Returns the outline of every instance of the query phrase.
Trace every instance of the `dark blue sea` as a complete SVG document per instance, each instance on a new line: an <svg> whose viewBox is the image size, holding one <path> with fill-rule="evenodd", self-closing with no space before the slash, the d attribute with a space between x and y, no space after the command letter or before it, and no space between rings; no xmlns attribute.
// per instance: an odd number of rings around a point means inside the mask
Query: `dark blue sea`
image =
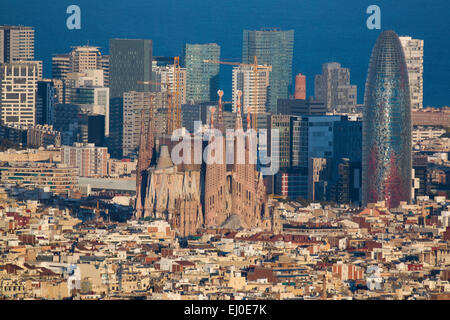
<svg viewBox="0 0 450 320"><path fill-rule="evenodd" d="M364 85L371 51L380 30L368 30L366 26L368 5L377 4L381 9L381 29L394 29L400 35L407 35L425 40L424 85L424 105L441 106L450 104L449 93L450 58L449 21L450 1L446 0L237 0L101 0L0 0L0 24L21 24L36 27L36 58L44 61L44 74L49 78L51 74L51 54L68 52L71 46L89 44L101 47L103 53L108 54L108 42L110 38L148 38L154 40L154 55L181 55L184 43L203 43L216 42L222 47L221 58L230 61L241 61L242 29L259 29L263 27L276 27L295 30L293 74L301 72L307 76L307 95L313 95L314 75L321 72L322 62L336 61L351 69L351 81L358 86L358 102L363 103ZM73 3L81 8L81 30L68 30L66 26L66 8ZM225 98L230 99L231 81L231 66L221 66L221 86L225 92Z"/></svg>

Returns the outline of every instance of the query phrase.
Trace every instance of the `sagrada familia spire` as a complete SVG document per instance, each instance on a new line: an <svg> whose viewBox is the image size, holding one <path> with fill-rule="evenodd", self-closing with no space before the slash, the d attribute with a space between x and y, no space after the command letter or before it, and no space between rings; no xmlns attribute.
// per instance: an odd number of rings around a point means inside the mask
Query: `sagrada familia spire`
<svg viewBox="0 0 450 320"><path fill-rule="evenodd" d="M155 130L153 118L153 104L151 100L149 114L149 120L147 128L147 131L145 131L145 111L143 108L141 111L140 138L140 142L138 160L136 178L136 192L135 215L137 219L141 218L143 213L144 195L144 191L146 190L147 176L147 170L151 163L153 157L153 153L155 145ZM149 98L153 99L153 97Z"/></svg>
<svg viewBox="0 0 450 320"><path fill-rule="evenodd" d="M228 227L248 229L255 228L266 230L271 230L273 223L267 204L268 200L262 174L256 170L256 133L251 127L250 115L247 116L247 132L243 131L241 111L241 92L238 92L238 108L233 139L233 146L234 161L231 170L227 170L227 148L223 118L223 91L218 90L219 99L217 114L217 124L214 123L215 108L211 108L211 124L208 137L208 145L205 150L206 156L206 165L199 170L183 168L172 163L167 145L161 145L156 165L152 165L152 158L156 156L155 147L155 133L152 114L151 112L147 133L144 134L144 124L142 119L141 126L141 138L138 162L137 189L135 212L135 219L147 217L165 219L175 228L180 236L194 235L199 228L213 228Z"/></svg>
<svg viewBox="0 0 450 320"><path fill-rule="evenodd" d="M226 156L226 145L224 135L224 128L223 121L221 116L222 112L222 101L223 91L219 91L218 116L218 129L222 134L215 136L214 125L214 116L215 108L211 109L211 134L208 145L211 147L216 146L208 155L205 177L205 226L216 226L222 224L229 215L231 211L231 196L229 190ZM218 155L214 154L218 151ZM216 160L214 163L212 159Z"/></svg>

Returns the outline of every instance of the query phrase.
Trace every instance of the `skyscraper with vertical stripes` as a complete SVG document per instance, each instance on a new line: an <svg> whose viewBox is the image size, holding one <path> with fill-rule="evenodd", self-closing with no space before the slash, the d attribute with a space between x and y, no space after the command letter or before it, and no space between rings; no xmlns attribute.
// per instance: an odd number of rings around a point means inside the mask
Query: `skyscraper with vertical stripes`
<svg viewBox="0 0 450 320"><path fill-rule="evenodd" d="M141 83L152 80L152 40L138 39L111 39L110 42L110 106L110 135L109 148L112 157L118 158L122 157L123 121L123 94L130 91L147 92L151 92L151 85Z"/></svg>
<svg viewBox="0 0 450 320"><path fill-rule="evenodd" d="M220 60L220 46L215 43L210 43L208 44L186 44L184 48L184 65L186 69L186 100L190 103L198 103L218 100L217 99L217 92L219 88L219 77L220 65L216 63L207 63L203 60L212 60L216 61Z"/></svg>
<svg viewBox="0 0 450 320"><path fill-rule="evenodd" d="M270 80L268 92L267 108L267 112L277 113L277 103L278 99L287 99L289 95L289 89L292 83L292 68L294 37L294 30L280 30L276 28L266 28L259 30L243 30L242 62L248 64L254 63L254 57L257 56L258 64L262 65L266 64L272 66L272 71L270 74Z"/></svg>

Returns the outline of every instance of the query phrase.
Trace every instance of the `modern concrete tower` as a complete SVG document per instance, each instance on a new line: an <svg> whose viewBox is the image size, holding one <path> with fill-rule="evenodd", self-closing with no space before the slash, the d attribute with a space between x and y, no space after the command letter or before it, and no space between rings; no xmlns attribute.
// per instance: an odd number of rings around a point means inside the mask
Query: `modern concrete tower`
<svg viewBox="0 0 450 320"><path fill-rule="evenodd" d="M245 115L249 112L259 114L266 112L267 97L270 75L270 71L263 68L259 69L256 76L255 75L254 67L245 65L246 66L238 66L233 68L232 75L232 89L233 95L232 99L233 107L233 112L236 112L237 108L237 91L242 91L242 108Z"/></svg>
<svg viewBox="0 0 450 320"><path fill-rule="evenodd" d="M421 109L423 106L423 67L424 45L424 40L418 39L414 39L407 36L402 36L404 37L399 37L404 51L408 72L410 88L411 100L411 105L412 109Z"/></svg>
<svg viewBox="0 0 450 320"><path fill-rule="evenodd" d="M363 123L363 156L362 189L363 205L384 200L388 208L396 208L400 201L410 201L411 197L411 107L407 66L403 49L398 36L394 31L383 31L379 37L372 52L365 89L365 103Z"/></svg>
<svg viewBox="0 0 450 320"><path fill-rule="evenodd" d="M9 26L0 26L0 63L11 63L21 61L30 61L34 60L34 52L35 32L33 27L19 26Z"/></svg>

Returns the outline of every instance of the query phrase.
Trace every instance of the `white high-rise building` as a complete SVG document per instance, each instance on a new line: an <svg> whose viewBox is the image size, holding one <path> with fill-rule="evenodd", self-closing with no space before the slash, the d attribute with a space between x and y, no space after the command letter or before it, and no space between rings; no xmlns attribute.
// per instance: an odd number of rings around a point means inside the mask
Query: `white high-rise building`
<svg viewBox="0 0 450 320"><path fill-rule="evenodd" d="M131 91L124 93L123 110L123 155L127 156L133 153L139 147L141 128L141 109L150 110L150 98L153 94L150 92L141 92ZM145 114L145 124L148 124L149 116L148 110Z"/></svg>
<svg viewBox="0 0 450 320"><path fill-rule="evenodd" d="M402 45L405 56L408 72L410 88L411 100L411 105L412 109L419 109L423 107L423 66L424 44L424 40L417 39L407 36L399 37Z"/></svg>
<svg viewBox="0 0 450 320"><path fill-rule="evenodd" d="M0 63L11 63L21 61L34 61L34 40L35 32L33 27L19 26L0 26Z"/></svg>
<svg viewBox="0 0 450 320"><path fill-rule="evenodd" d="M176 90L175 67L174 65L170 65L158 66L156 61L153 61L152 71L155 75L155 82L161 83L161 92L174 91ZM186 68L179 68L178 74L179 74L178 86L178 90L180 93L180 98L181 104L186 104Z"/></svg>
<svg viewBox="0 0 450 320"><path fill-rule="evenodd" d="M36 109L37 84L39 80L39 69L40 63L35 61L19 62L0 64L0 95L1 117L1 123L4 125L13 125L15 124L29 126L35 125Z"/></svg>
<svg viewBox="0 0 450 320"><path fill-rule="evenodd" d="M101 54L98 47L84 46L80 46L73 48L71 53L72 67L72 72L84 72L87 70L99 69L100 65L100 60Z"/></svg>
<svg viewBox="0 0 450 320"><path fill-rule="evenodd" d="M257 81L255 81L255 74L253 66L242 65L233 68L232 75L232 101L233 111L237 111L237 92L238 90L242 91L242 99L241 103L244 115L249 112L258 114L266 112L267 104L267 91L269 84L269 78L270 72L268 69L262 68L258 69Z"/></svg>
<svg viewBox="0 0 450 320"><path fill-rule="evenodd" d="M19 26L0 26L0 63L12 63L24 61L32 61L38 64L38 77L40 81L42 78L42 61L35 61L34 49L35 35L35 31L33 27Z"/></svg>
<svg viewBox="0 0 450 320"><path fill-rule="evenodd" d="M168 95L163 92L144 92L130 91L128 92L124 92L123 107L123 139L122 144L123 156L127 156L132 157L137 155L136 151L139 147L141 132L141 110L144 109L144 132L146 133L148 129L150 110L152 106L155 126L155 135L160 136L166 133L167 127ZM151 105L151 97L153 97L153 105Z"/></svg>
<svg viewBox="0 0 450 320"><path fill-rule="evenodd" d="M78 46L73 48L69 54L59 54L52 57L52 72L53 78L60 79L65 79L74 73L90 74L95 71L97 73L101 71L102 73L102 85L109 86L109 56L102 56L98 47L88 46Z"/></svg>

